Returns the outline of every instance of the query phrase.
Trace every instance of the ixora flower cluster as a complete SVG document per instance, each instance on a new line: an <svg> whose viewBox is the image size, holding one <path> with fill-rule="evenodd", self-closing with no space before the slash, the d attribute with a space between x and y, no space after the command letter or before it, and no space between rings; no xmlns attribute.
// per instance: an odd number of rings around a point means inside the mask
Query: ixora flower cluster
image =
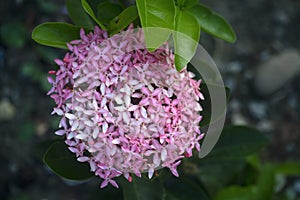
<svg viewBox="0 0 300 200"><path fill-rule="evenodd" d="M185 70L177 72L174 65L174 55L167 44L153 52L149 52L145 47L142 29L129 29L109 38L107 32L95 27L95 31L87 34L81 29L80 40L71 41L68 45L70 52L66 54L63 60L55 60L60 69L48 72L56 77L47 79L53 86L48 94L57 102L52 114L61 115L60 128L55 134L66 136L66 143L70 151L75 153L79 162L89 162L91 171L103 179L101 189L109 184L119 187L113 178L123 175L128 181L132 181L132 173L139 177L146 171L151 179L155 170L161 167L168 167L174 175L179 176L176 169L182 158L191 156L194 148L200 151L199 141L204 137L198 128L202 117L199 113L202 109L198 101L204 97L199 90L200 82L192 79L193 74Z"/></svg>

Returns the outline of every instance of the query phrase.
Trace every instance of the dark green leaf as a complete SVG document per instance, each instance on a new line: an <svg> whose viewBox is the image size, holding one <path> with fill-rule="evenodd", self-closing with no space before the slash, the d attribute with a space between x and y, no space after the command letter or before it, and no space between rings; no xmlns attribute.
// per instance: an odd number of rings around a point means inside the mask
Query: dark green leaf
<svg viewBox="0 0 300 200"><path fill-rule="evenodd" d="M200 159L196 157L197 160L193 161L193 163L196 163L197 171L197 176L205 185L207 189L212 196L215 195L216 191L220 190L221 189L227 185L234 182L237 178L237 174L242 174L244 167L245 169L246 162L244 159L240 159L222 160L222 161L215 159L216 160ZM186 165L187 162L183 163Z"/></svg>
<svg viewBox="0 0 300 200"><path fill-rule="evenodd" d="M259 174L260 168L256 168L256 166L253 166L251 162L250 164L248 159L247 162L247 163L243 169L243 171L239 174L238 178L239 177L237 182L244 185L251 185L257 182L258 178L261 175Z"/></svg>
<svg viewBox="0 0 300 200"><path fill-rule="evenodd" d="M109 23L109 30L110 35L113 35L124 29L138 17L138 14L137 9L135 5L134 5L127 8L122 12Z"/></svg>
<svg viewBox="0 0 300 200"><path fill-rule="evenodd" d="M176 27L174 22L175 18L175 6L173 0L153 0L149 1L145 0L136 0L136 4L141 22L143 28L152 27L152 28L144 30L146 45L148 49L154 50L162 45L169 37L172 31Z"/></svg>
<svg viewBox="0 0 300 200"><path fill-rule="evenodd" d="M54 140L48 140L35 144L34 148L35 154L39 160L43 160L43 158L46 152L53 143L59 141L58 139Z"/></svg>
<svg viewBox="0 0 300 200"><path fill-rule="evenodd" d="M206 191L203 185L197 180L193 177L189 176L183 176L179 178L173 176L166 180L165 184L166 195L165 199L170 200L180 200L184 199L195 200L209 200L211 199L209 195Z"/></svg>
<svg viewBox="0 0 300 200"><path fill-rule="evenodd" d="M209 9L209 8L201 4L198 4L188 10L197 20L203 31L204 31L214 36L224 40L228 42L235 42L236 38L236 36L233 30L229 24L223 17Z"/></svg>
<svg viewBox="0 0 300 200"><path fill-rule="evenodd" d="M97 19L97 18L94 13L94 12L86 0L81 0L82 6L84 9L90 16L100 27L101 29L106 30L108 29Z"/></svg>
<svg viewBox="0 0 300 200"><path fill-rule="evenodd" d="M97 10L96 9L98 5L107 1L108 0L86 0L89 5L92 9L95 14Z"/></svg>
<svg viewBox="0 0 300 200"><path fill-rule="evenodd" d="M122 183L124 195L124 200L161 200L163 196L163 189L162 185L158 179L152 181L144 177L140 178L136 177L133 177L133 179L131 183L127 182Z"/></svg>
<svg viewBox="0 0 300 200"><path fill-rule="evenodd" d="M81 2L81 0L66 0L66 5L68 12L69 16L76 25L87 28L92 29L94 28L94 25L92 21L89 17L88 15L83 8Z"/></svg>
<svg viewBox="0 0 300 200"><path fill-rule="evenodd" d="M106 25L108 25L111 20L117 16L122 12L122 8L119 4L115 4L107 1L102 3L97 6L97 19L101 22ZM126 15L125 17L127 17Z"/></svg>
<svg viewBox="0 0 300 200"><path fill-rule="evenodd" d="M242 186L231 186L222 190L218 193L214 199L215 200L253 200L255 199L256 189L254 186L240 187Z"/></svg>
<svg viewBox="0 0 300 200"><path fill-rule="evenodd" d="M202 81L201 85L200 86L200 90L204 97L204 99L199 102L201 105L203 109L204 110L200 112L203 117L200 123L200 128L204 128L211 124L218 122L217 120L221 119L225 115L227 104L229 100L230 96L230 89L226 86L224 87L223 85L216 83L215 84L209 83L208 84ZM202 64L199 66L204 66L208 69L212 69L211 65L206 62L202 59L198 57L197 58L193 57L192 62L188 64L188 66L187 70L191 72L195 75L194 79L197 80L203 79L201 75L197 69L191 64L196 62ZM213 110L214 108L214 116L212 119L212 99L211 95L213 95L214 99L220 99L223 93L224 95L224 91L226 95L226 99L227 103L226 102L222 103L218 103L218 105L214 105ZM212 71L206 71L205 74L210 77L215 77L215 73L214 70L210 70ZM194 60L193 59L197 59L196 61Z"/></svg>
<svg viewBox="0 0 300 200"><path fill-rule="evenodd" d="M187 63L191 60L194 55L195 54L199 39L200 39L200 27L194 17L185 11L184 11L177 9L176 16L176 24L175 29L177 31L173 33L174 42L175 50L175 62L176 68L179 72L180 71L186 67Z"/></svg>
<svg viewBox="0 0 300 200"><path fill-rule="evenodd" d="M40 25L35 28L32 33L32 39L36 41L37 43L48 46L60 48L67 49L67 45L66 44L71 41L80 38L80 27L65 23L61 22L48 22Z"/></svg>
<svg viewBox="0 0 300 200"><path fill-rule="evenodd" d="M198 0L177 0L177 4L180 8L181 10L188 9L192 7L200 1Z"/></svg>
<svg viewBox="0 0 300 200"><path fill-rule="evenodd" d="M71 152L67 149L67 145L62 141L59 141L52 144L47 151L44 156L43 159L50 169L58 175L64 178L74 180L84 180L92 177L94 175L90 172L90 168L88 163L81 163L76 160L76 158L75 154Z"/></svg>
<svg viewBox="0 0 300 200"><path fill-rule="evenodd" d="M251 154L257 151L261 148L266 145L267 141L266 137L260 132L256 129L244 126L226 126L223 130L221 135L216 145L213 149L207 156L206 158L230 159L234 158L243 157Z"/></svg>
<svg viewBox="0 0 300 200"><path fill-rule="evenodd" d="M208 89L209 86L210 90L214 90L216 93L220 91L225 89L227 103L229 100L230 94L230 90L229 88L225 86L225 88L222 86L210 84L201 83L200 88L202 90L200 90L205 98L203 101L200 101L201 106L203 107L203 112L202 110L201 114L203 117L202 121L200 123L200 127L204 127L212 123L216 122L216 120L218 120L220 116L224 115L225 110L226 112L226 107L218 109L218 111L217 118L211 119L211 112L212 108L209 90Z"/></svg>

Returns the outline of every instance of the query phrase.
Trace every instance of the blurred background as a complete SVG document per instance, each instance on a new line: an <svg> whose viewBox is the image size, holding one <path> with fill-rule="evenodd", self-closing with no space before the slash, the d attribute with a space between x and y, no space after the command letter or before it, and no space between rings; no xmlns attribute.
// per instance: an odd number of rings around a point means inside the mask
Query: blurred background
<svg viewBox="0 0 300 200"><path fill-rule="evenodd" d="M248 125L253 126L260 130L270 139L270 143L261 154L263 160L274 162L281 162L291 160L300 161L300 54L300 0L238 0L222 1L202 0L202 2L225 17L233 27L237 34L237 40L235 44L229 44L202 33L201 43L215 60L222 74L225 84L231 88L231 94L227 118L227 124ZM0 136L0 199L16 200L55 199L89 199L89 193L98 192L99 180L94 179L86 183L75 183L63 180L46 168L41 161L41 155L37 148L37 144L51 138L58 125L58 119L50 115L53 102L46 94L50 87L46 79L47 73L54 65L53 59L63 56L64 51L38 45L31 40L31 32L35 26L43 22L54 21L69 21L63 0L13 0L7 1L1 0L0 5ZM300 178L290 177L284 184L283 188L291 199L300 199Z"/></svg>

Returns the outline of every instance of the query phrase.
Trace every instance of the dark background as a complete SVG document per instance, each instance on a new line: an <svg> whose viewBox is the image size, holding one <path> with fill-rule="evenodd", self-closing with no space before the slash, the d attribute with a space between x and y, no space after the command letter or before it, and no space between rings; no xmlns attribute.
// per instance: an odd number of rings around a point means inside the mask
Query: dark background
<svg viewBox="0 0 300 200"><path fill-rule="evenodd" d="M219 67L224 81L231 89L231 98L228 108L227 123L249 125L256 127L264 133L272 141L262 153L263 160L277 162L300 159L300 69L300 60L299 56L300 42L300 0L235 0L219 1L206 0L201 2L223 15L231 23L237 34L238 39L235 44L229 44L202 33L201 42L215 60ZM16 200L43 199L88 199L89 193L97 189L100 181L96 179L86 183L75 183L62 180L43 165L39 151L37 151L36 144L53 137L53 131L57 128L58 120L50 115L52 100L45 95L50 86L46 80L47 72L54 65L53 58L62 57L63 51L38 45L31 40L30 35L34 27L42 22L53 21L69 21L63 0L15 0L7 1L1 0L0 7L0 118L0 199ZM286 184L286 191L290 193L295 200L300 193L300 179L293 178ZM264 83L270 83L277 86L271 91L265 87ZM291 76L277 75L281 70L287 72ZM274 58L277 64L272 66L268 62ZM256 78L263 76L263 81Z"/></svg>

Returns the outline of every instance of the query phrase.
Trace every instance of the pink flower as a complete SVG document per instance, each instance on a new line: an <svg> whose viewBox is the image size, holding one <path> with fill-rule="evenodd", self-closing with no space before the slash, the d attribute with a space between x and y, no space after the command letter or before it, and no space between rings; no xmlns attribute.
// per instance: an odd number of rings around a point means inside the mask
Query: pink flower
<svg viewBox="0 0 300 200"><path fill-rule="evenodd" d="M82 29L80 33L81 39L68 43L69 51L62 60L56 59L56 64L60 66L59 70L48 72L56 76L47 78L53 87L48 93L54 100L56 105L52 113L61 116L60 129L54 133L60 135L66 135L66 142L70 151L76 154L78 162L88 162L92 171L103 180L101 189L109 184L119 187L113 178L123 175L128 181L132 181L132 174L139 176L145 171L151 179L155 170L161 167L168 167L174 175L178 177L177 167L184 156L191 156L194 148L200 152L199 141L204 137L199 128L199 123L202 118L199 112L202 108L198 101L203 99L203 94L199 91L200 81L192 80L193 74L185 70L177 72L174 65L174 56L166 43L151 54L145 47L142 30L133 31L132 27L121 33L108 39L107 32L95 27L94 33L85 34Z"/></svg>

